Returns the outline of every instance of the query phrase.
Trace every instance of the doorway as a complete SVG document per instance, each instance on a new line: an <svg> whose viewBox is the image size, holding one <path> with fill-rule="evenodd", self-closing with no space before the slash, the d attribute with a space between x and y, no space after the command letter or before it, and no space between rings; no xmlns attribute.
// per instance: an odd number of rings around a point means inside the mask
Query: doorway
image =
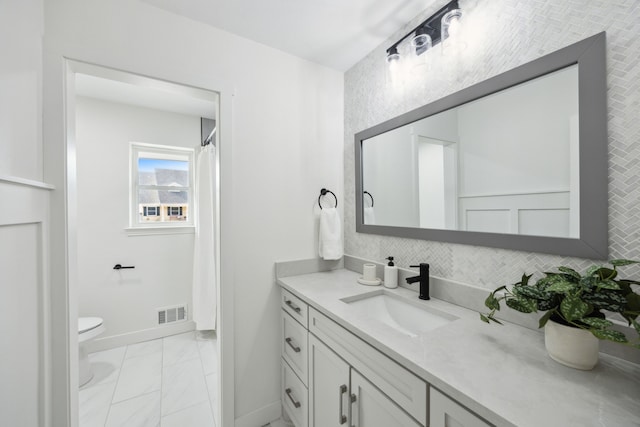
<svg viewBox="0 0 640 427"><path fill-rule="evenodd" d="M120 425L128 413L170 424L171 420L193 417L206 420L209 412L220 426L220 365L221 331L196 332L192 320L193 248L197 225L193 206L179 204L195 200L194 183L181 177L195 173L195 159L201 149L201 119L220 121L220 98L218 93L97 66L72 62L68 106L69 189L69 212L75 223L71 233L77 246L76 255L69 257L70 288L77 297L69 311L69 324L74 325L80 317L100 317L107 332L85 344L93 370L93 377L79 392L79 425ZM134 164L132 144L143 146L144 160L164 152L170 160L182 150L194 152L188 169L161 167L162 173L149 174L161 188L155 190L155 199L145 198L152 189L135 187ZM220 238L215 243L216 284L220 284ZM215 230L220 231L220 194L217 190L215 198ZM142 224L133 220L138 216L145 220L161 217L172 224ZM75 364L73 337L70 350L71 370ZM179 393L180 388L194 393Z"/></svg>

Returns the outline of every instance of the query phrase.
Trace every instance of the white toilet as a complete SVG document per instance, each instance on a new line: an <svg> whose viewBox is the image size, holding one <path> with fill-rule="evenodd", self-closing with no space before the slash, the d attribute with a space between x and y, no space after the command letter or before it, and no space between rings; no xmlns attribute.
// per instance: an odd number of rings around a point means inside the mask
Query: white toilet
<svg viewBox="0 0 640 427"><path fill-rule="evenodd" d="M78 320L78 331L79 335L78 339L79 345L79 386L83 386L91 380L93 376L93 372L87 354L84 343L100 335L106 330L103 324L103 319L98 317L80 317Z"/></svg>

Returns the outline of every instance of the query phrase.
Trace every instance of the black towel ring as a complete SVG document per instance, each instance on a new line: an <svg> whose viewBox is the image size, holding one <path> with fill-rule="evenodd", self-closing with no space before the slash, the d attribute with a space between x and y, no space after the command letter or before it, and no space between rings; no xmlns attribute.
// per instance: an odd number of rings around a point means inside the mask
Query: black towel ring
<svg viewBox="0 0 640 427"><path fill-rule="evenodd" d="M337 209L337 205L338 203L336 195L331 191L324 188L323 188L320 190L320 194L318 198L318 204L321 210L323 208L321 204L321 197L326 195L327 193L331 193L333 196L335 200L335 206Z"/></svg>
<svg viewBox="0 0 640 427"><path fill-rule="evenodd" d="M369 196L371 200L371 207L374 207L374 200L372 196L368 191L364 191L363 193Z"/></svg>

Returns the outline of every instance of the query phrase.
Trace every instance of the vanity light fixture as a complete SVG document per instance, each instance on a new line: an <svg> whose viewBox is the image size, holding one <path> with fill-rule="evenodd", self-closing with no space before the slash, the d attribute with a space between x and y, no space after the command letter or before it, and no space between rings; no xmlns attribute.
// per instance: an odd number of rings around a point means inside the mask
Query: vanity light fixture
<svg viewBox="0 0 640 427"><path fill-rule="evenodd" d="M400 55L398 52L398 46L404 41L412 35L410 43L415 56L421 55L454 33L459 22L462 12L459 7L458 0L452 0L434 14L425 20L387 49L387 61L391 66L400 60Z"/></svg>
<svg viewBox="0 0 640 427"><path fill-rule="evenodd" d="M400 60L400 56L397 50L396 46L392 47L387 50L387 56L386 60L390 65L391 66L396 63Z"/></svg>

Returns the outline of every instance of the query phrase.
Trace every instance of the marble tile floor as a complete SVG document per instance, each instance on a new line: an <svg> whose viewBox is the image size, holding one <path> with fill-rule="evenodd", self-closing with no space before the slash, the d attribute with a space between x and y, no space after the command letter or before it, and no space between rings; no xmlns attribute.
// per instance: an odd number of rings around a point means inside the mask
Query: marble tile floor
<svg viewBox="0 0 640 427"><path fill-rule="evenodd" d="M215 427L213 412L216 407L217 361L216 338L213 332L190 332L89 354L95 377L79 390L79 427Z"/></svg>

